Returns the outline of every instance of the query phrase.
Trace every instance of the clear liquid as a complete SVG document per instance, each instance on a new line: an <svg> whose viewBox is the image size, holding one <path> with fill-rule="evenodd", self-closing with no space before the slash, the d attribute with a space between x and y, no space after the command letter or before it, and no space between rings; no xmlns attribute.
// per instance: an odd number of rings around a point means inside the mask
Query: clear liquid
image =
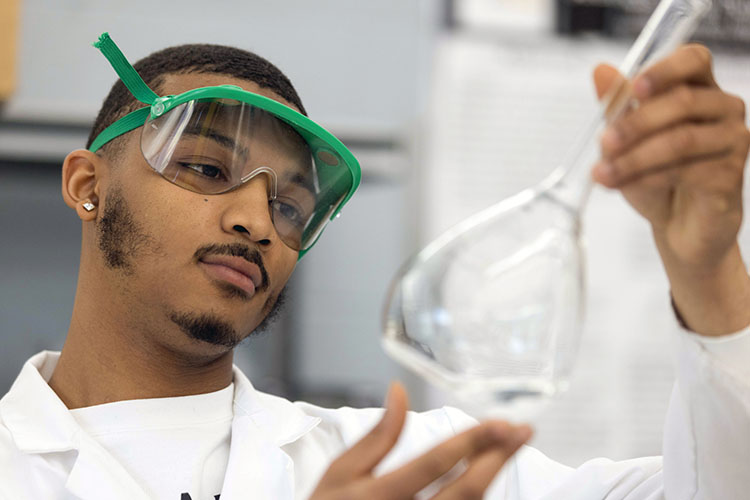
<svg viewBox="0 0 750 500"><path fill-rule="evenodd" d="M467 373L450 372L437 362L419 354L413 349L401 342L392 340L391 336L386 336L383 340L384 349L392 358L415 371L430 383L448 392L452 397L450 403L460 408L476 418L500 418L517 421L521 420L526 421L533 419L547 406L551 398L567 388L567 380L553 380L541 376L535 377L523 376L519 377L505 376L494 377L478 376Z"/></svg>
<svg viewBox="0 0 750 500"><path fill-rule="evenodd" d="M468 230L459 231L445 242L426 249L402 269L389 294L384 323L384 349L396 360L455 397L455 405L477 417L500 416L513 419L528 418L546 400L565 388L577 347L582 315L582 258L575 214L549 197L537 198L534 204L525 203L534 197L523 193L500 209L494 207L476 216L478 221Z"/></svg>

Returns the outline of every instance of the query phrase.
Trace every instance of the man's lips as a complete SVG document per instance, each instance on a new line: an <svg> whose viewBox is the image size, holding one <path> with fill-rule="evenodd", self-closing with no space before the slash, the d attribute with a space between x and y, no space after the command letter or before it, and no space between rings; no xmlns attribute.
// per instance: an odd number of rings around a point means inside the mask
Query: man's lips
<svg viewBox="0 0 750 500"><path fill-rule="evenodd" d="M262 286L262 275L260 269L257 265L246 260L240 257L221 255L210 255L200 259L199 262L206 273L212 278L227 282L245 291L250 295L253 295L258 287Z"/></svg>

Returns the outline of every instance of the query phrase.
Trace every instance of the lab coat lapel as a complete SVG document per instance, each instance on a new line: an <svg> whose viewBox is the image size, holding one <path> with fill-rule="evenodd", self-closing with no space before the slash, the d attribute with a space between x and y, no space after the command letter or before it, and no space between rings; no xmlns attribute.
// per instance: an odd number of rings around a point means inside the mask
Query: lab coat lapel
<svg viewBox="0 0 750 500"><path fill-rule="evenodd" d="M230 455L220 500L238 500L244 498L251 498L259 500L294 500L294 478L293 463L289 456L271 441L266 438L249 416L243 415L233 420Z"/></svg>
<svg viewBox="0 0 750 500"><path fill-rule="evenodd" d="M234 404L235 417L233 421L230 454L220 500L238 500L244 498L282 500L293 500L295 480L294 473L294 463L281 447L297 440L309 432L320 422L319 418L308 416L294 404L284 399L257 392L242 372L235 367L234 372L235 393Z"/></svg>
<svg viewBox="0 0 750 500"><path fill-rule="evenodd" d="M20 451L29 454L38 454L42 456L46 453L65 452L78 453L65 483L65 488L80 499L87 500L99 500L103 498L118 500L139 500L148 498L142 489L117 461L94 440L84 433L64 404L46 382L59 357L59 353L44 351L27 361L9 392L0 402L0 414Z"/></svg>
<svg viewBox="0 0 750 500"><path fill-rule="evenodd" d="M87 436L81 436L78 446L79 452L76 462L71 470L66 483L66 489L83 500L99 500L104 498L114 500L149 500L148 496L127 471L105 450L95 441Z"/></svg>

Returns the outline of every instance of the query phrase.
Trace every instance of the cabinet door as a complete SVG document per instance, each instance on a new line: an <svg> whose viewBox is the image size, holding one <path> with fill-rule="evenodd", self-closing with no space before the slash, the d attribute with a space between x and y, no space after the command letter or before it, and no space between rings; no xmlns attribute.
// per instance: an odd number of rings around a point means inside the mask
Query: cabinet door
<svg viewBox="0 0 750 500"><path fill-rule="evenodd" d="M0 102L9 98L15 87L16 77L16 64L18 48L18 28L20 21L20 17L19 6L20 0L3 0L0 4Z"/></svg>

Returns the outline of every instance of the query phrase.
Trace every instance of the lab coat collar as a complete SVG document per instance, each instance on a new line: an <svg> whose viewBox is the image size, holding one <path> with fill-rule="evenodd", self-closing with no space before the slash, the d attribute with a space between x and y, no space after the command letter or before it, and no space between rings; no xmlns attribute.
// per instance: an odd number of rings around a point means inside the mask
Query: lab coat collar
<svg viewBox="0 0 750 500"><path fill-rule="evenodd" d="M59 352L44 351L34 356L26 362L8 394L0 400L0 416L20 451L29 454L38 454L74 450L77 455L64 487L80 498L143 499L148 498L142 489L117 461L79 426L65 405L47 383L59 358ZM318 425L320 419L305 414L299 407L285 399L258 392L243 373L235 366L233 370L234 385L234 413L230 453L221 500L241 498L251 491L258 493L257 498L292 499L294 495L294 469L292 459L280 448L299 439Z"/></svg>
<svg viewBox="0 0 750 500"><path fill-rule="evenodd" d="M65 405L47 383L59 358L59 352L43 351L28 360L8 393L0 401L0 416L20 451L29 454L71 451L78 453L65 483L65 488L81 499L109 498L115 500L138 499L148 499L144 491L118 462L92 438L85 433L74 419Z"/></svg>
<svg viewBox="0 0 750 500"><path fill-rule="evenodd" d="M279 447L289 444L297 440L309 432L320 423L321 419L307 415L296 405L285 399L257 391L246 376L238 367L233 366L234 392L234 405L235 421L246 416L259 429L268 441Z"/></svg>
<svg viewBox="0 0 750 500"><path fill-rule="evenodd" d="M59 352L43 351L30 358L23 366L19 375L9 391L0 401L0 416L13 437L16 446L24 453L41 453L65 451L77 448L76 444L77 434L81 431L80 427L56 393L49 387L47 380L53 371L59 357Z"/></svg>
<svg viewBox="0 0 750 500"><path fill-rule="evenodd" d="M49 386L47 382L59 358L60 352L44 351L35 355L26 362L9 392L0 401L0 416L11 433L18 448L25 453L38 453L57 452L76 449L82 430L58 396ZM285 399L258 392L240 369L233 366L235 419L246 416L268 441L280 447L295 441L317 426L320 419L305 414L299 407Z"/></svg>

